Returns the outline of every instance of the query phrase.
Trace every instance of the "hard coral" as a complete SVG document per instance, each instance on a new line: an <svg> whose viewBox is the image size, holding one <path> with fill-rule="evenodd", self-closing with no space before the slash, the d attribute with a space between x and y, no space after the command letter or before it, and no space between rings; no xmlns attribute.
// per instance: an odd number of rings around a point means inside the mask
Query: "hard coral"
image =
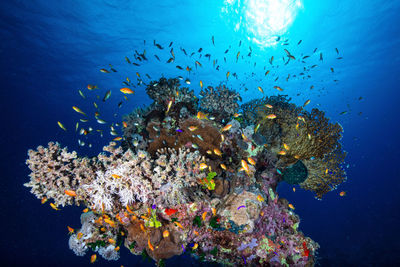
<svg viewBox="0 0 400 267"><path fill-rule="evenodd" d="M210 86L201 90L200 95L202 97L200 100L200 107L204 110L211 113L217 117L222 118L229 117L233 115L238 110L239 106L238 101L243 101L239 93L233 90L228 89L225 85L221 85L216 87L216 89Z"/></svg>

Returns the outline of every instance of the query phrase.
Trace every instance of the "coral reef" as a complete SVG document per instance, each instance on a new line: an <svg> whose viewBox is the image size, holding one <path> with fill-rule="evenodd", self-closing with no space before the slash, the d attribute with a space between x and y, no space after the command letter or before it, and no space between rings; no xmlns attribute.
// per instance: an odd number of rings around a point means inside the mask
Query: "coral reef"
<svg viewBox="0 0 400 267"><path fill-rule="evenodd" d="M92 158L78 157L77 152L69 152L57 143L50 142L47 148L39 146L36 151L29 149L27 163L31 171L30 180L25 186L31 188L31 192L44 203L50 199L52 207L71 205L86 205L81 217L81 229L70 229L69 247L77 256L84 256L90 249L107 260L119 260L119 251L123 245L136 255L148 256L162 266L163 260L186 253L200 260L235 266L311 266L315 264L315 256L319 245L299 231L300 218L290 208L289 201L278 196L276 188L281 180L315 192L317 199L335 188L346 179L346 174L342 167L345 155L339 142L342 132L341 126L329 122L324 113L316 109L309 112L291 103L287 96L273 96L251 101L241 106L242 114L238 114L240 95L222 85L216 88L208 87L202 90L200 104L193 91L180 87L179 80L162 78L149 84L145 90L154 102L146 108L139 108L122 118L123 135L120 146L114 141L103 147L103 152Z"/></svg>

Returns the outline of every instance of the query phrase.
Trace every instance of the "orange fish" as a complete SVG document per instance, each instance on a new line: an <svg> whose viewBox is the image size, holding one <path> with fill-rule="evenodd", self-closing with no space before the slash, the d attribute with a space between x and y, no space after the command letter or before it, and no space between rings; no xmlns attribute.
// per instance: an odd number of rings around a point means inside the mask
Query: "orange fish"
<svg viewBox="0 0 400 267"><path fill-rule="evenodd" d="M148 246L153 252L154 250L154 248L150 241L150 237L148 240Z"/></svg>
<svg viewBox="0 0 400 267"><path fill-rule="evenodd" d="M93 254L90 259L90 263L94 263L96 261L97 257L97 255L95 254Z"/></svg>
<svg viewBox="0 0 400 267"><path fill-rule="evenodd" d="M241 160L241 164L244 171L245 170L247 174L250 172L250 169L246 161L245 160Z"/></svg>
<svg viewBox="0 0 400 267"><path fill-rule="evenodd" d="M215 217L216 213L216 210L213 206L212 211L212 213Z"/></svg>
<svg viewBox="0 0 400 267"><path fill-rule="evenodd" d="M202 67L202 65L199 61L195 61L195 65L196 64L201 67Z"/></svg>
<svg viewBox="0 0 400 267"><path fill-rule="evenodd" d="M268 119L275 119L276 117L276 115L274 114L270 114L265 117Z"/></svg>
<svg viewBox="0 0 400 267"><path fill-rule="evenodd" d="M201 120L202 119L208 119L207 116L207 114L202 113L204 112L199 111L197 114L197 118Z"/></svg>
<svg viewBox="0 0 400 267"><path fill-rule="evenodd" d="M196 126L190 126L187 128L191 131L194 131L198 129L198 127Z"/></svg>
<svg viewBox="0 0 400 267"><path fill-rule="evenodd" d="M89 210L90 209L86 208L83 210L83 213L87 213Z"/></svg>
<svg viewBox="0 0 400 267"><path fill-rule="evenodd" d="M49 200L45 197L44 196L41 200L41 204L43 204Z"/></svg>
<svg viewBox="0 0 400 267"><path fill-rule="evenodd" d="M115 179L117 179L121 178L121 176L116 174L114 174L110 175Z"/></svg>
<svg viewBox="0 0 400 267"><path fill-rule="evenodd" d="M274 107L272 105L268 104L264 105L268 108L272 109Z"/></svg>
<svg viewBox="0 0 400 267"><path fill-rule="evenodd" d="M243 114L235 113L233 116L236 118L242 115Z"/></svg>
<svg viewBox="0 0 400 267"><path fill-rule="evenodd" d="M64 190L64 193L69 196L76 197L77 195L75 191L71 190Z"/></svg>
<svg viewBox="0 0 400 267"><path fill-rule="evenodd" d="M123 121L122 123L124 128L127 128L128 126L127 122Z"/></svg>
<svg viewBox="0 0 400 267"><path fill-rule="evenodd" d="M203 83L200 79L200 87L203 88Z"/></svg>
<svg viewBox="0 0 400 267"><path fill-rule="evenodd" d="M222 156L222 152L217 148L216 148L213 150L216 155L218 156Z"/></svg>
<svg viewBox="0 0 400 267"><path fill-rule="evenodd" d="M195 230L194 229L194 234L197 236L200 234Z"/></svg>
<svg viewBox="0 0 400 267"><path fill-rule="evenodd" d="M110 238L109 237L108 242L111 244L115 244L116 242L114 239Z"/></svg>
<svg viewBox="0 0 400 267"><path fill-rule="evenodd" d="M207 211L206 211L202 214L202 218L204 222L205 221L207 213Z"/></svg>
<svg viewBox="0 0 400 267"><path fill-rule="evenodd" d="M292 204L288 204L288 207L293 210L295 209L293 205Z"/></svg>
<svg viewBox="0 0 400 267"><path fill-rule="evenodd" d="M199 167L201 171L202 170L203 170L207 168L208 167L207 164L203 163L201 163Z"/></svg>
<svg viewBox="0 0 400 267"><path fill-rule="evenodd" d="M97 85L94 85L88 84L87 87L88 90L93 90L98 88Z"/></svg>
<svg viewBox="0 0 400 267"><path fill-rule="evenodd" d="M123 87L125 88L121 88L120 91L125 94L134 94L134 91L129 88Z"/></svg>
<svg viewBox="0 0 400 267"><path fill-rule="evenodd" d="M223 170L227 170L227 168L225 164L220 164L220 166Z"/></svg>
<svg viewBox="0 0 400 267"><path fill-rule="evenodd" d="M77 232L77 238L79 241L81 237L82 239L83 233L79 232L78 234Z"/></svg>
<svg viewBox="0 0 400 267"><path fill-rule="evenodd" d="M164 210L167 215L170 216L173 214L174 214L179 210L175 209L166 208L165 210Z"/></svg>
<svg viewBox="0 0 400 267"><path fill-rule="evenodd" d="M120 141L124 138L120 137L116 137L112 140L115 141Z"/></svg>
<svg viewBox="0 0 400 267"><path fill-rule="evenodd" d="M342 197L346 196L347 191L346 193L346 191L342 191L338 194Z"/></svg>
<svg viewBox="0 0 400 267"><path fill-rule="evenodd" d="M176 226L181 227L179 228L184 229L182 225L178 222L175 221L174 224L175 222Z"/></svg>
<svg viewBox="0 0 400 267"><path fill-rule="evenodd" d="M310 100L308 100L303 104L303 108L304 107L310 103Z"/></svg>
<svg viewBox="0 0 400 267"><path fill-rule="evenodd" d="M286 151L279 151L278 154L281 155L286 155Z"/></svg>
<svg viewBox="0 0 400 267"><path fill-rule="evenodd" d="M288 146L286 143L283 143L283 145L286 150L290 150L289 144Z"/></svg>
<svg viewBox="0 0 400 267"><path fill-rule="evenodd" d="M256 164L255 160L250 157L248 157L247 160L251 165L255 166Z"/></svg>
<svg viewBox="0 0 400 267"><path fill-rule="evenodd" d="M70 234L74 233L74 229L69 226L67 226L69 233Z"/></svg>
<svg viewBox="0 0 400 267"><path fill-rule="evenodd" d="M274 86L274 89L277 89L279 91L283 91L283 89L282 88L278 86Z"/></svg>
<svg viewBox="0 0 400 267"><path fill-rule="evenodd" d="M114 248L115 251L119 251L120 249L120 247L118 246Z"/></svg>
<svg viewBox="0 0 400 267"><path fill-rule="evenodd" d="M221 132L227 131L232 128L232 124L229 124L227 125L221 129Z"/></svg>
<svg viewBox="0 0 400 267"><path fill-rule="evenodd" d="M262 93L264 93L262 88L259 86L258 85L258 90Z"/></svg>
<svg viewBox="0 0 400 267"><path fill-rule="evenodd" d="M227 80L230 75L230 73L229 70L226 74L226 75Z"/></svg>
<svg viewBox="0 0 400 267"><path fill-rule="evenodd" d="M116 226L115 222L107 218L106 219L105 217L104 222L110 225L111 227L115 227Z"/></svg>
<svg viewBox="0 0 400 267"><path fill-rule="evenodd" d="M169 231L167 230L166 229L163 233L163 237L165 238L169 236Z"/></svg>

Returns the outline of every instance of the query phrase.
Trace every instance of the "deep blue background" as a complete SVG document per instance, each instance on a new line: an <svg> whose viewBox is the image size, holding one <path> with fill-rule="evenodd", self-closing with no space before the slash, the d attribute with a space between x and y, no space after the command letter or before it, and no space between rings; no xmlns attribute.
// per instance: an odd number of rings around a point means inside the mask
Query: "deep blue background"
<svg viewBox="0 0 400 267"><path fill-rule="evenodd" d="M28 181L29 171L25 164L27 150L52 141L58 141L83 155L96 155L111 137L87 139L95 146L91 149L78 147L74 126L79 117L70 107L77 104L88 112L93 112L93 100L96 94L85 91L91 101L81 99L77 92L88 84L97 84L101 87L100 98L109 89L115 90L108 102L100 107L103 119L117 121L121 114L130 112L135 106L149 102L143 87L137 88L136 93L120 110L117 118L112 118L122 97L117 90L128 75L133 81L136 71L150 74L153 78L183 75L174 66L157 62L152 55L155 51L165 61L169 58L167 49L160 53L151 45L154 38L165 47L173 40L175 54L181 65L193 64L194 59L184 58L179 46L191 52L201 47L222 62L223 52L232 44L228 60L217 73L203 57L203 66L195 75L191 75L193 89L198 92L198 80L214 85L225 80L225 71L237 72L250 90L241 92L245 100L260 95L255 86L262 85L267 94L274 94L270 80L257 81L263 77L262 67L273 54L279 62L284 54L282 45L263 49L246 40L245 31L233 32L232 22L236 19L221 13L222 1L164 1L160 4L153 1L51 1L0 1L0 57L1 159L1 245L2 264L21 265L88 265L90 255L78 257L68 249L67 225L79 227L79 209L70 207L57 212L36 200L22 184ZM313 71L310 81L295 80L279 83L298 105L311 98L310 108L317 106L326 111L328 116L344 126L343 146L348 153L348 181L337 190L326 195L322 201L316 201L310 193L298 189L294 194L289 186L279 186L280 195L295 203L296 211L302 219L300 229L320 244L319 263L323 266L400 266L399 224L400 185L399 154L400 121L398 117L400 62L400 1L315 1L307 0L285 36L290 42L288 49L296 56L311 54L315 47L324 53L324 63L320 63L316 55L307 62L321 64ZM234 64L239 40L243 40L242 55L247 53L249 44L253 49L252 62L257 61L258 68L253 69L259 77L252 80L245 75L252 67L241 61ZM146 48L150 61L139 68L127 65L124 56L132 57L133 48L142 51ZM122 248L120 262L109 262L101 259L96 263L129 266L144 263ZM273 71L282 80L294 69L302 68L301 63L291 63ZM112 63L119 73L105 75L98 70ZM182 266L191 262L187 256L167 261ZM56 126L59 119L70 130L66 133ZM343 60L337 61L334 47L338 47ZM239 90L239 83L232 79L228 85ZM349 193L341 199L337 193L343 189ZM215 35L216 47L212 47L211 35ZM335 67L335 74L330 73L329 67ZM315 89L309 90L310 85L315 85Z"/></svg>

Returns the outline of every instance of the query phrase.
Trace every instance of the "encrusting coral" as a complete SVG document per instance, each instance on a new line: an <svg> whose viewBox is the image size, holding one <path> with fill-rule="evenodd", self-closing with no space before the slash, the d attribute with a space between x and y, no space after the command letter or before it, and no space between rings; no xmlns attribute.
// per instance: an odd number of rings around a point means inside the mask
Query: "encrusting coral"
<svg viewBox="0 0 400 267"><path fill-rule="evenodd" d="M346 175L342 167L346 153L342 151L339 141L342 133L341 125L330 123L322 111L314 109L310 112L289 102L287 96L275 96L254 100L239 107L240 95L223 85L216 88L206 87L201 93L200 105L193 91L180 87L179 79L162 79L148 83L146 91L154 102L147 108L139 108L123 118L123 135L121 145L111 142L103 148L103 152L92 158L83 158L51 141L46 148L39 146L36 151L29 150L27 164L31 171L29 182L24 185L43 203L51 199L53 207L71 205L83 205L87 207L81 217L82 228L72 230L69 245L76 255L83 256L90 249L108 260L118 260L120 247L124 245L135 255L149 256L161 265L164 260L176 255L188 253L197 259L229 265L282 266L312 266L315 262L315 255L319 245L298 230L300 219L291 209L288 201L278 196L276 189L279 182L284 180L315 192L317 198L334 189L345 180Z"/></svg>

